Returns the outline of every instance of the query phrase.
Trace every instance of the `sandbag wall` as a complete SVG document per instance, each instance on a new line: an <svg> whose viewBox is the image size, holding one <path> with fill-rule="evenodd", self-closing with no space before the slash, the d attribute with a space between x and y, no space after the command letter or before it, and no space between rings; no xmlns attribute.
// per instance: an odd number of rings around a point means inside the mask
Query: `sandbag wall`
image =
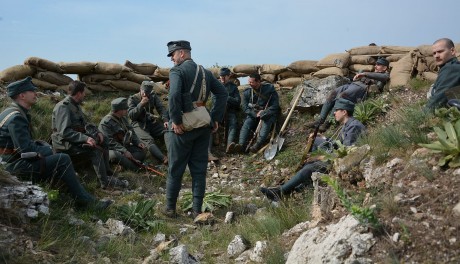
<svg viewBox="0 0 460 264"><path fill-rule="evenodd" d="M301 60L292 62L288 65L268 64L257 65L253 64L239 64L232 68L232 77L239 86L238 77L246 77L253 73L260 73L263 80L274 84L278 87L294 87L303 81L313 78L323 78L333 75L337 75L352 78L356 73L373 71L376 59L380 56L386 57L390 62L390 80L389 88L405 86L410 78L417 77L432 81L437 78L437 67L431 51L431 45L422 45L417 47L395 46L367 46L355 47L342 53L336 53L328 55L318 61L312 60ZM169 68L163 68L151 63L133 63L127 60L124 65L104 62L62 62L56 63L42 58L30 57L25 60L23 65L12 66L0 72L0 83L6 84L29 76L33 76L33 84L44 90L65 90L68 84L73 79L67 74L76 74L78 79L85 82L90 90L99 92L114 91L138 91L140 84L145 80L151 80L157 83L158 92L167 93L164 84L169 78ZM215 76L219 77L219 67L209 68ZM458 56L460 56L460 42L456 46Z"/></svg>

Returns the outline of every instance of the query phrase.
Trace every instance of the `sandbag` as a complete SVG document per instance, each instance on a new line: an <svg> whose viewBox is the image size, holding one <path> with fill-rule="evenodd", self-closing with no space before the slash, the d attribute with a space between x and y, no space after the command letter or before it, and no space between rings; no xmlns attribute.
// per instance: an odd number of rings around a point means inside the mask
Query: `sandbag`
<svg viewBox="0 0 460 264"><path fill-rule="evenodd" d="M155 71L153 75L153 77L158 77L165 78L169 79L169 74L170 68L164 68L158 67Z"/></svg>
<svg viewBox="0 0 460 264"><path fill-rule="evenodd" d="M277 76L274 74L261 74L261 79L264 81L271 82L269 83L274 83L276 79Z"/></svg>
<svg viewBox="0 0 460 264"><path fill-rule="evenodd" d="M349 65L350 55L347 53L335 53L327 56L317 62L316 66L321 69L331 67L345 68Z"/></svg>
<svg viewBox="0 0 460 264"><path fill-rule="evenodd" d="M407 53L413 50L414 48L415 47L403 46L382 46L382 52L380 53L389 54L402 54Z"/></svg>
<svg viewBox="0 0 460 264"><path fill-rule="evenodd" d="M414 56L413 52L408 53L408 54L398 61L393 63L393 67L390 73L390 81L389 88L394 88L402 86L406 86L408 82L412 76L414 65L413 56Z"/></svg>
<svg viewBox="0 0 460 264"><path fill-rule="evenodd" d="M296 86L302 82L304 80L300 77L293 77L291 78L290 78L282 80L275 82L278 84L282 87L292 87Z"/></svg>
<svg viewBox="0 0 460 264"><path fill-rule="evenodd" d="M148 76L141 74L140 74L133 72L122 72L120 73L121 77L122 77L130 81L132 81L140 84L144 81L151 81L151 80Z"/></svg>
<svg viewBox="0 0 460 264"><path fill-rule="evenodd" d="M168 90L164 84L160 82L155 82L157 83L154 83L153 87L153 91L158 94L163 95L168 94Z"/></svg>
<svg viewBox="0 0 460 264"><path fill-rule="evenodd" d="M128 60L126 60L124 65L134 70L134 72L145 75L152 75L158 67L157 65L150 63L141 63L137 64L133 63Z"/></svg>
<svg viewBox="0 0 460 264"><path fill-rule="evenodd" d="M423 72L421 75L423 79L431 82L435 82L437 78L437 73L431 72Z"/></svg>
<svg viewBox="0 0 460 264"><path fill-rule="evenodd" d="M421 45L415 48L418 50L423 56L433 56L432 45Z"/></svg>
<svg viewBox="0 0 460 264"><path fill-rule="evenodd" d="M97 62L95 66L94 71L95 73L104 74L111 75L109 74L116 75L114 74L119 74L123 71L128 72L133 70L129 68L120 64L115 63Z"/></svg>
<svg viewBox="0 0 460 264"><path fill-rule="evenodd" d="M286 70L286 67L282 65L272 64L265 64L261 65L261 66L259 70L261 75L262 74L271 74L275 75L280 73Z"/></svg>
<svg viewBox="0 0 460 264"><path fill-rule="evenodd" d="M68 63L64 62L60 62L59 65L61 69L62 73L71 74L80 74L85 75L89 74L93 72L96 65L96 63L92 62L72 62Z"/></svg>
<svg viewBox="0 0 460 264"><path fill-rule="evenodd" d="M58 87L58 85L50 83L46 81L41 80L34 78L32 78L32 83L37 87L43 90L53 90L53 91L57 89Z"/></svg>
<svg viewBox="0 0 460 264"><path fill-rule="evenodd" d="M39 68L53 72L61 73L61 69L58 63L52 62L52 61L36 57L28 57L24 62L25 65L29 65L38 67Z"/></svg>
<svg viewBox="0 0 460 264"><path fill-rule="evenodd" d="M356 73L363 72L373 72L374 70L374 65L370 65L356 64L351 64L353 65L349 65L349 70Z"/></svg>
<svg viewBox="0 0 460 264"><path fill-rule="evenodd" d="M35 78L54 84L58 86L63 85L67 85L73 80L71 77L58 73L49 71L46 71L42 72L38 72L35 74Z"/></svg>
<svg viewBox="0 0 460 264"><path fill-rule="evenodd" d="M214 77L218 79L220 76L220 68L214 67L210 67L212 68L208 68L206 69L212 72L210 73L212 73Z"/></svg>
<svg viewBox="0 0 460 264"><path fill-rule="evenodd" d="M110 86L118 90L127 91L131 91L138 92L140 88L140 86L138 83L126 80L108 80L101 83L101 84Z"/></svg>
<svg viewBox="0 0 460 264"><path fill-rule="evenodd" d="M97 84L91 83L89 84L87 84L87 88L91 91L98 92L113 92L118 91L118 90L108 85L101 84Z"/></svg>
<svg viewBox="0 0 460 264"><path fill-rule="evenodd" d="M240 64L233 67L233 72L238 73L242 73L250 75L250 74L254 73L258 73L258 71L260 67L260 65L248 64Z"/></svg>
<svg viewBox="0 0 460 264"><path fill-rule="evenodd" d="M34 75L36 71L36 67L27 65L17 65L8 68L0 72L0 80L7 83L26 78L28 76L32 76Z"/></svg>
<svg viewBox="0 0 460 264"><path fill-rule="evenodd" d="M87 75L79 75L79 80L88 84L91 83L97 83L102 82L108 80L116 80L121 79L121 75L119 74L114 75L98 74L91 74Z"/></svg>
<svg viewBox="0 0 460 264"><path fill-rule="evenodd" d="M438 66L437 66L435 58L431 56L427 57L422 58L425 60L428 70L432 72L437 72L438 70Z"/></svg>
<svg viewBox="0 0 460 264"><path fill-rule="evenodd" d="M307 74L313 72L315 72L319 70L320 69L316 67L316 65L318 61L310 60L301 60L293 62L287 66L288 69L294 72L302 74Z"/></svg>
<svg viewBox="0 0 460 264"><path fill-rule="evenodd" d="M362 46L358 47L355 47L349 50L348 51L349 54L353 56L354 55L371 55L383 53L382 50L383 49L379 46Z"/></svg>
<svg viewBox="0 0 460 264"><path fill-rule="evenodd" d="M395 62L399 60L405 56L407 54L393 54L391 55L386 57L386 59L390 62Z"/></svg>
<svg viewBox="0 0 460 264"><path fill-rule="evenodd" d="M285 70L287 71L282 72L277 75L278 80L281 80L294 77L301 77L302 75L302 74L289 70Z"/></svg>
<svg viewBox="0 0 460 264"><path fill-rule="evenodd" d="M371 56L363 55L356 55L350 57L350 64L356 64L371 65L375 65L376 60L377 59Z"/></svg>
<svg viewBox="0 0 460 264"><path fill-rule="evenodd" d="M346 69L335 67L329 67L320 70L314 73L313 76L319 78L324 78L333 75L342 76L347 76L348 74L348 69Z"/></svg>

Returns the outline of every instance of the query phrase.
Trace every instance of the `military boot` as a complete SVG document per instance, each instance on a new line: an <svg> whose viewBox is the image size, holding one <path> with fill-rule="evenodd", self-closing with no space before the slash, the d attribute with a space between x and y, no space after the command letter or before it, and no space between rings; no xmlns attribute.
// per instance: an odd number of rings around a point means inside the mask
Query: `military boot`
<svg viewBox="0 0 460 264"><path fill-rule="evenodd" d="M274 201L279 201L281 197L281 190L279 187L271 188L267 188L261 187L260 190L269 200Z"/></svg>

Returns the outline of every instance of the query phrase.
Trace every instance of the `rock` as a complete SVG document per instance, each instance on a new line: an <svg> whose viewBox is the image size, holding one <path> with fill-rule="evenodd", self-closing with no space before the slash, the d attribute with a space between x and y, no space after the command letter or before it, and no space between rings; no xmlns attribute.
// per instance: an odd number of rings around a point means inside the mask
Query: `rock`
<svg viewBox="0 0 460 264"><path fill-rule="evenodd" d="M350 170L354 167L360 164L361 161L367 156L370 151L370 146L368 145L363 145L362 147L356 148L343 158L337 159L334 160L334 169L337 175L341 175L348 172Z"/></svg>
<svg viewBox="0 0 460 264"><path fill-rule="evenodd" d="M400 238L400 233L396 232L398 233L395 233L392 237L393 242L398 242Z"/></svg>
<svg viewBox="0 0 460 264"><path fill-rule="evenodd" d="M234 213L230 211L228 213L227 211L225 218L224 223L228 224L232 222L233 221Z"/></svg>
<svg viewBox="0 0 460 264"><path fill-rule="evenodd" d="M236 235L232 241L231 241L227 247L227 254L230 258L234 258L238 256L244 252L244 251L250 247L248 245L249 243L244 237L240 235Z"/></svg>
<svg viewBox="0 0 460 264"><path fill-rule="evenodd" d="M196 216L193 222L196 224L212 224L215 220L214 215L212 213L208 212L204 212Z"/></svg>
<svg viewBox="0 0 460 264"><path fill-rule="evenodd" d="M255 262L262 263L264 259L263 260L263 256L266 252L268 248L268 244L267 241L257 241L255 246L250 255L250 260L254 261Z"/></svg>
<svg viewBox="0 0 460 264"><path fill-rule="evenodd" d="M363 227L354 217L348 215L341 218L338 223L322 227L316 227L305 232L297 239L292 248L286 263L288 264L297 263L353 263L358 260L364 262L355 262L358 263L373 263L361 257L376 243L372 233L367 232L367 228Z"/></svg>
<svg viewBox="0 0 460 264"><path fill-rule="evenodd" d="M313 108L317 108L323 104L331 91L337 88L342 85L349 83L348 79L337 75L333 75L325 78L319 79L316 78L309 80L304 81L302 84L298 85L296 89L300 89L300 85L304 87L304 89L300 99L297 105L297 108L305 110L309 110Z"/></svg>
<svg viewBox="0 0 460 264"><path fill-rule="evenodd" d="M190 264L199 263L196 259L196 258L189 254L185 245L181 244L176 247L172 248L169 252L170 258L170 263L186 264Z"/></svg>
<svg viewBox="0 0 460 264"><path fill-rule="evenodd" d="M460 217L460 202L456 204L453 209L453 214L457 216L458 217Z"/></svg>

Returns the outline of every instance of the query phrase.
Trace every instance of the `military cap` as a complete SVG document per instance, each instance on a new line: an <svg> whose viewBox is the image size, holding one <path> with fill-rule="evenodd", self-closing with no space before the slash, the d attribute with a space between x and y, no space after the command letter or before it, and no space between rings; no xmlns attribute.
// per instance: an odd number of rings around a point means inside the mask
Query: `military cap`
<svg viewBox="0 0 460 264"><path fill-rule="evenodd" d="M171 41L167 43L168 51L167 57L171 57L174 51L182 49L186 49L191 50L190 42L189 42L185 40L180 40L176 41Z"/></svg>
<svg viewBox="0 0 460 264"><path fill-rule="evenodd" d="M141 85L140 89L146 92L147 93L151 93L152 91L154 86L154 82L152 81L143 81Z"/></svg>
<svg viewBox="0 0 460 264"><path fill-rule="evenodd" d="M376 62L376 64L383 65L388 67L389 66L389 62L386 58L380 57L379 57Z"/></svg>
<svg viewBox="0 0 460 264"><path fill-rule="evenodd" d="M127 110L128 108L127 99L122 97L118 98L117 98L111 101L111 107L113 112L115 112L121 110Z"/></svg>
<svg viewBox="0 0 460 264"><path fill-rule="evenodd" d="M223 68L221 68L220 71L220 76L224 76L232 74L231 73L230 69L229 69L225 67Z"/></svg>
<svg viewBox="0 0 460 264"><path fill-rule="evenodd" d="M334 111L339 110L347 110L349 114L352 114L354 111L355 104L352 102L346 99L342 98L338 98L335 103L333 112Z"/></svg>
<svg viewBox="0 0 460 264"><path fill-rule="evenodd" d="M20 80L14 82L9 84L7 87L7 93L9 97L14 97L14 96L27 91L34 91L38 89L33 85L32 80L33 79L29 76L24 79Z"/></svg>

